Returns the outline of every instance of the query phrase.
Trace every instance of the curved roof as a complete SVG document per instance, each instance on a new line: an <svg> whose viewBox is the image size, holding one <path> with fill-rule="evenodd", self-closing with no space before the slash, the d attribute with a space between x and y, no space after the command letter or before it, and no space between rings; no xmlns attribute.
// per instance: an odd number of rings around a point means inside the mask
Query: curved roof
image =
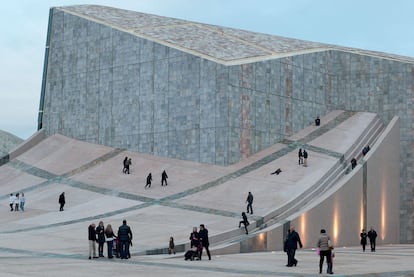
<svg viewBox="0 0 414 277"><path fill-rule="evenodd" d="M59 7L57 9L92 20L155 42L198 56L224 64L239 64L307 53L331 50L336 50L381 57L381 58L392 59L410 63L414 63L414 58L406 57L378 52L356 49L277 36L218 26L199 23L178 19L97 5L77 5L75 6Z"/></svg>

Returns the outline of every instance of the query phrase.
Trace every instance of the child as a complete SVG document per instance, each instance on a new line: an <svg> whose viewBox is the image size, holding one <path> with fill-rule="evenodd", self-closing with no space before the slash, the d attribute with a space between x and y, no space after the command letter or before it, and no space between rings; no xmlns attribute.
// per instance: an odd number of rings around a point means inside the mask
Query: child
<svg viewBox="0 0 414 277"><path fill-rule="evenodd" d="M173 253L176 254L175 250L175 246L173 237L170 237L169 244L168 252L169 254Z"/></svg>

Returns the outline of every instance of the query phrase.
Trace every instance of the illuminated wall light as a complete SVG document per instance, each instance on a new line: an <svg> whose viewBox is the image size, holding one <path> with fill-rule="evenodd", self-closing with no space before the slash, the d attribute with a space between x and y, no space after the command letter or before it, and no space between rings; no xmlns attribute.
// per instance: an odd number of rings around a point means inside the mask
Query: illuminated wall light
<svg viewBox="0 0 414 277"><path fill-rule="evenodd" d="M385 189L386 185L383 183L381 187L381 232L380 237L381 235L381 240L384 240L386 236L386 210L387 212L386 205L386 195Z"/></svg>
<svg viewBox="0 0 414 277"><path fill-rule="evenodd" d="M333 234L334 243L335 245L338 240L339 226L338 213L337 202L335 198L334 208L333 221Z"/></svg>
<svg viewBox="0 0 414 277"><path fill-rule="evenodd" d="M262 243L265 241L265 233L260 233L258 237L258 238L261 244Z"/></svg>
<svg viewBox="0 0 414 277"><path fill-rule="evenodd" d="M300 232L301 240L304 245L306 244L307 236L306 228L307 218L306 213L305 213L301 215L300 220Z"/></svg>
<svg viewBox="0 0 414 277"><path fill-rule="evenodd" d="M359 230L361 230L365 228L364 219L364 210L363 199L361 199L360 208L360 226ZM358 237L359 239L359 235L358 233Z"/></svg>

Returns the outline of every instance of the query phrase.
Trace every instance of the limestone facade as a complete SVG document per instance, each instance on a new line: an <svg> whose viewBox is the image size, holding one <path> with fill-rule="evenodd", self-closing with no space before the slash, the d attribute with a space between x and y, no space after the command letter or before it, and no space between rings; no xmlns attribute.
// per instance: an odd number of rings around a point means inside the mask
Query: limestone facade
<svg viewBox="0 0 414 277"><path fill-rule="evenodd" d="M376 112L386 124L396 115L400 117L400 234L401 242L413 242L413 126L414 60L346 49L335 48L288 54L249 62L222 63L205 55L199 55L171 46L168 42L149 39L107 24L54 7L51 11L42 97L41 103L42 113L39 124L48 135L56 133L94 143L157 155L225 166L232 164L275 143L312 123L315 117L336 109ZM205 47L214 47L214 41L208 41Z"/></svg>

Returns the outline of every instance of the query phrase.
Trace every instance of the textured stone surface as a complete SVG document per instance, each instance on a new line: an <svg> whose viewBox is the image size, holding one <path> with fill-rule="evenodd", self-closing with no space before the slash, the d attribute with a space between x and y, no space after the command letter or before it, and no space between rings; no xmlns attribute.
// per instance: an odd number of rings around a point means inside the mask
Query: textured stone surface
<svg viewBox="0 0 414 277"><path fill-rule="evenodd" d="M221 165L227 165L237 162L245 155L257 152L296 132L312 122L315 117L336 109L376 112L386 124L395 115L400 116L401 196L401 241L413 241L413 130L414 58L309 42L196 23L98 6L74 6L52 9L50 43L43 118L43 126L48 134L60 133L83 140L157 155Z"/></svg>

